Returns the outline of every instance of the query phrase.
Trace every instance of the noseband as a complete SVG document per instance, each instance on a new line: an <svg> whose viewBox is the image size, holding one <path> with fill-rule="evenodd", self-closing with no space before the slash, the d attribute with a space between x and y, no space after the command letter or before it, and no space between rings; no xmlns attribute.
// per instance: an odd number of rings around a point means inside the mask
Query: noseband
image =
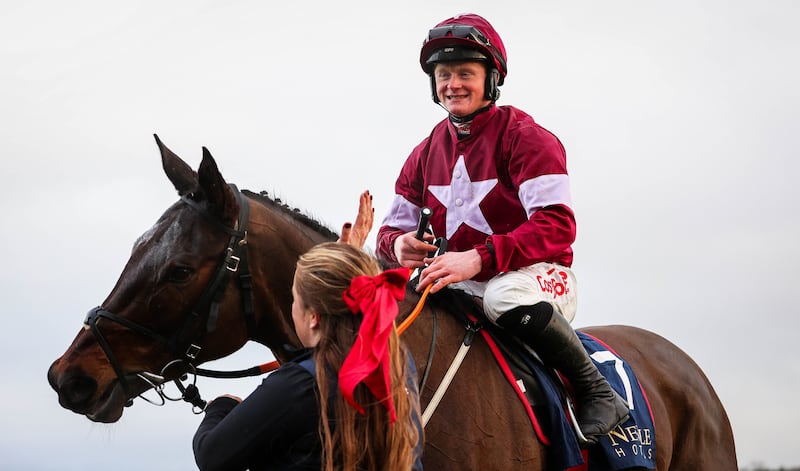
<svg viewBox="0 0 800 471"><path fill-rule="evenodd" d="M247 257L247 224L249 217L249 200L233 185L229 185L235 195L239 208L238 219L233 228L227 226L189 196L182 196L181 200L207 218L214 226L230 236L223 259L180 329L168 338L146 327L106 310L99 306L89 310L83 326L91 331L110 363L125 394L128 406L132 404L133 395L126 375L103 334L98 326L98 321L102 318L107 319L162 344L170 350L177 358L166 365L159 375L148 372L138 372L134 374L157 391L162 400L171 398L164 395L160 389L166 380L164 376L170 367L177 364L183 364L190 372L195 373L194 363L201 349L200 343L206 333L215 330L219 307L232 275L238 272L244 314L249 335L255 330L252 285L252 280ZM198 404L191 401L196 407L201 407L200 402L204 403L197 394ZM185 394L185 388L176 380L177 387ZM153 401L141 395L148 403ZM198 323L201 329L195 328Z"/></svg>

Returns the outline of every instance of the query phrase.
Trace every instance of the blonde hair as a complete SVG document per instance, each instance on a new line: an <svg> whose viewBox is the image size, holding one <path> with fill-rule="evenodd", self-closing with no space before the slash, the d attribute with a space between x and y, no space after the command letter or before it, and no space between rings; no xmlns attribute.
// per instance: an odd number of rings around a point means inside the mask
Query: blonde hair
<svg viewBox="0 0 800 471"><path fill-rule="evenodd" d="M389 340L392 400L395 406L397 421L391 424L388 412L363 384L359 384L354 391L354 399L365 408L363 416L347 403L338 391L330 391L331 379L335 378L356 338L362 317L352 313L345 303L342 295L355 277L361 275L374 276L382 272L376 260L361 250L342 243L322 243L299 258L294 281L295 289L308 308L315 310L319 315L321 338L314 351L320 407L320 432L322 443L323 470L360 470L379 471L410 470L415 459L414 452L417 443L421 438L411 415L419 412L416 395L406 390L409 372L405 349L401 344L396 330L392 331ZM336 424L332 430L331 422Z"/></svg>

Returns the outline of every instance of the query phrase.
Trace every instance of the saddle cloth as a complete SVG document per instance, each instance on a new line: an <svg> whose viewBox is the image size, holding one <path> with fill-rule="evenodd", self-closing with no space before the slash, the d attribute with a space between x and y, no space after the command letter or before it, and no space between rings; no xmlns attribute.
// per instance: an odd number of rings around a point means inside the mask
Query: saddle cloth
<svg viewBox="0 0 800 471"><path fill-rule="evenodd" d="M567 391L563 383L552 369L545 367L537 357L506 333L498 329L484 328L480 332L489 345L498 363L525 406L539 440L551 449L549 464L551 470L586 471L618 471L632 469L655 469L655 431L650 407L645 394L630 366L609 347L596 338L578 331L578 336L598 369L617 393L629 403L630 418L612 431L587 450L581 450L572 425L566 411Z"/></svg>

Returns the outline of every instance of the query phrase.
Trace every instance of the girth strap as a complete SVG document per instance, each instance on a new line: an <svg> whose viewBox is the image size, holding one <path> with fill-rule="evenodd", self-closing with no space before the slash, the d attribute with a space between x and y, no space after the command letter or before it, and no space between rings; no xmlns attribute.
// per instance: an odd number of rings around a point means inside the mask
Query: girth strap
<svg viewBox="0 0 800 471"><path fill-rule="evenodd" d="M464 360L471 346L475 335L481 328L479 323L470 322L466 326L467 332L457 353L447 370L442 380L434 393L432 398L426 407L422 415L422 421L423 427L426 426L428 421L435 411Z"/></svg>

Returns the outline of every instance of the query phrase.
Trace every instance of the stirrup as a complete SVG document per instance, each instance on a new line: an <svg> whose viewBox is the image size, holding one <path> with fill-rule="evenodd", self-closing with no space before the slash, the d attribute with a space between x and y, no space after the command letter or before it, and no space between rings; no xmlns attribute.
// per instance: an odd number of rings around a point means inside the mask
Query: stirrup
<svg viewBox="0 0 800 471"><path fill-rule="evenodd" d="M575 411L575 407L571 395L565 395L566 401L566 408L574 431L578 442L581 448L587 448L594 445L598 442L600 435L596 436L586 437L581 430ZM610 428L612 430L619 426L630 418L630 412L625 415L615 424ZM618 397L625 405L627 408L628 404L622 397Z"/></svg>
<svg viewBox="0 0 800 471"><path fill-rule="evenodd" d="M575 433L578 443L581 448L587 448L593 445L598 441L596 439L590 440L584 435L580 428L580 424L578 423L573 402L571 396L565 394L566 398L566 407L570 420L570 422Z"/></svg>

